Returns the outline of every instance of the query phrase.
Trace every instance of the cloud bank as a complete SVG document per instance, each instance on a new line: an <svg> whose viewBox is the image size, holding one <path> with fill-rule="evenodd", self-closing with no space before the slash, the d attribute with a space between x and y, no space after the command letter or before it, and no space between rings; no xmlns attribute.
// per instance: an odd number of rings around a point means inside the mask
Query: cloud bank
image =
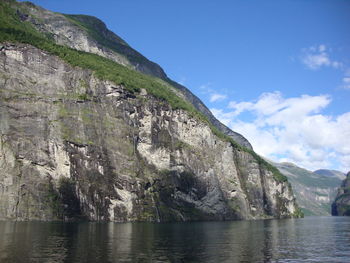
<svg viewBox="0 0 350 263"><path fill-rule="evenodd" d="M240 102L231 101L228 105L226 109L211 109L212 113L221 121L234 130L245 136L252 144L256 152L275 161L281 162L285 161L292 162L311 170L326 168L338 169L345 172L350 170L350 112L345 113L337 116L329 116L321 113L331 102L331 97L327 95L312 96L306 95L290 98L284 98L280 92L274 92L272 93L263 93L257 100ZM249 115L248 120L243 121L241 117ZM320 46L319 50L323 50Z"/></svg>

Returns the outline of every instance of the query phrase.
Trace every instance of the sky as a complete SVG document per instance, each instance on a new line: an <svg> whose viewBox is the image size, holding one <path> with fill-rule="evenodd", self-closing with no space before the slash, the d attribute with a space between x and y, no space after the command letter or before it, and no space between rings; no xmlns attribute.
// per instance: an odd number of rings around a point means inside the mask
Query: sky
<svg viewBox="0 0 350 263"><path fill-rule="evenodd" d="M95 16L103 20L111 30L121 37L130 45L149 59L159 64L172 79L186 86L205 103L217 118L234 130L245 136L251 143L255 151L265 157L278 162L291 162L310 170L323 169L336 169L345 172L350 171L350 14L350 1L344 0L181 0L174 1L154 0L102 0L98 1L86 0L35 0L31 2L53 11L71 14L86 14Z"/></svg>

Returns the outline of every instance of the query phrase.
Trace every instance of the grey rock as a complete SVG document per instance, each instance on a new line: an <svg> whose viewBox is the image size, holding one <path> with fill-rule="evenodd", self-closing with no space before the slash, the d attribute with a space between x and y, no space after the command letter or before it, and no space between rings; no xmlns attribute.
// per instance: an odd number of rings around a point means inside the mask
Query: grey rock
<svg viewBox="0 0 350 263"><path fill-rule="evenodd" d="M123 86L97 79L91 71L72 67L54 56L28 45L4 43L0 56L0 129L0 219L15 220L69 220L84 219L98 221L169 221L283 218L294 216L298 209L289 182L278 182L270 171L260 164L251 153L238 149L215 135L207 124L192 117L185 111L172 109L169 105L162 103L144 91L136 95L130 94Z"/></svg>
<svg viewBox="0 0 350 263"><path fill-rule="evenodd" d="M350 173L349 171L346 178L342 183L339 189L336 197L332 205L332 215L335 216L350 216Z"/></svg>
<svg viewBox="0 0 350 263"><path fill-rule="evenodd" d="M172 85L181 93L183 98L190 102L194 107L205 115L213 125L217 127L220 131L229 136L240 145L250 149L253 149L248 140L240 134L233 131L218 120L214 116L201 100L185 87L169 79L163 69L155 63L150 61L132 48L121 38L109 30L103 22L97 18L91 16L81 15L65 15L52 12L31 4L23 3L31 15L26 17L26 21L31 22L35 28L41 32L51 36L57 44L68 46L75 49L92 53L102 56L141 72L164 80Z"/></svg>

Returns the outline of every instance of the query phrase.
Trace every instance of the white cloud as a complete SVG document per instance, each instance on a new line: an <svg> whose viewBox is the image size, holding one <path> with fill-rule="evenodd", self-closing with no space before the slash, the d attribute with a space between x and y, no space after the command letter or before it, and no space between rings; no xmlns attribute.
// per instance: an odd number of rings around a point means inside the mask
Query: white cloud
<svg viewBox="0 0 350 263"><path fill-rule="evenodd" d="M211 103L224 100L227 98L227 95L223 94L212 88L212 84L209 82L205 84L203 84L198 88L200 89L202 94L206 94L208 96L209 94L209 100Z"/></svg>
<svg viewBox="0 0 350 263"><path fill-rule="evenodd" d="M342 156L340 159L342 167L341 165L342 172L343 171L349 171L350 155L345 155L347 156Z"/></svg>
<svg viewBox="0 0 350 263"><path fill-rule="evenodd" d="M221 109L211 108L210 110L213 114L219 121L228 126L229 126L232 120L233 119L238 115L234 113L236 112L226 112L226 113Z"/></svg>
<svg viewBox="0 0 350 263"><path fill-rule="evenodd" d="M243 102L237 103L234 101L230 101L228 107L234 109L235 109L235 111L236 115L237 115L246 110L248 110L252 109L254 104L250 102Z"/></svg>
<svg viewBox="0 0 350 263"><path fill-rule="evenodd" d="M230 102L226 110L218 109L212 109L213 114L231 128L245 136L252 144L254 148L259 154L276 161L286 161L293 162L303 167L313 170L323 168L333 168L342 169L343 171L350 170L350 162L346 161L350 159L350 112L335 116L328 116L321 113L331 102L330 96L326 95L313 96L303 95L299 97L285 98L278 92L264 93L255 101L245 102ZM251 114L252 119L248 121L239 120L240 114L245 112Z"/></svg>
<svg viewBox="0 0 350 263"><path fill-rule="evenodd" d="M326 67L341 68L342 64L342 63L331 59L329 55L328 48L324 45L320 45L317 47L314 46L306 49L303 49L303 54L301 58L302 63L308 67L309 69L316 70L321 68L322 67Z"/></svg>
<svg viewBox="0 0 350 263"><path fill-rule="evenodd" d="M210 98L210 102L214 102L223 100L227 98L227 95L216 93L212 93L214 94L211 94Z"/></svg>
<svg viewBox="0 0 350 263"><path fill-rule="evenodd" d="M330 67L341 71L345 74L342 79L342 83L341 88L350 90L350 68L346 69L347 65L341 62L335 60L330 58L331 49L325 45L321 44L321 45L302 49L303 54L300 58L302 63L308 68L312 70L317 70L323 67Z"/></svg>

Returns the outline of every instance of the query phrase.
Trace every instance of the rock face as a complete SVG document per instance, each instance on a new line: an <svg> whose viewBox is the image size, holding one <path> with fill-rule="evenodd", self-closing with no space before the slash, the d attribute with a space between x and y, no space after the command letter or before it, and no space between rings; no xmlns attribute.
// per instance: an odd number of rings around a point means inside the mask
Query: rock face
<svg viewBox="0 0 350 263"><path fill-rule="evenodd" d="M157 221L224 220L296 217L300 215L290 184L251 150L237 146L213 131L210 123L187 110L173 107L165 100L152 95L144 87L138 92L133 92L124 85L105 80L90 70L71 66L58 57L31 45L8 42L2 42L0 49L0 219L27 220L63 220L80 219L100 221ZM50 28L66 28L61 18L66 16L51 17L50 12L26 3L27 10L17 9L17 15L21 20L32 21L38 29L44 24ZM83 48L128 66L132 65L130 55L126 52L126 59L109 57L103 53L99 54L91 42L84 42ZM33 10L38 10L52 19L50 23L36 23L45 15L30 15ZM82 41L67 29L68 44ZM102 30L104 25L96 22L102 33L116 41L124 42ZM181 97L186 93L175 87L173 91ZM21 27L5 31L17 35ZM48 36L59 42L59 34ZM152 62L144 66L151 69ZM48 34L47 29L39 31ZM112 49L102 49L107 53Z"/></svg>
<svg viewBox="0 0 350 263"><path fill-rule="evenodd" d="M350 171L347 175L346 179L342 182L341 186L338 190L338 193L332 205L332 215L335 216L350 216Z"/></svg>
<svg viewBox="0 0 350 263"><path fill-rule="evenodd" d="M161 103L144 91L136 96L127 92L122 86L96 79L90 71L74 68L64 63L57 58L28 45L8 45L1 47L0 62L1 85L0 198L0 217L8 219L34 219L47 220L64 217L68 218L79 217L95 220L125 221L134 220L164 221L171 220L248 219L272 217L288 217L296 211L295 199L288 183L277 182L270 171L262 169L251 154L236 149L213 134L207 125L191 117L184 110L172 110L167 104Z"/></svg>
<svg viewBox="0 0 350 263"><path fill-rule="evenodd" d="M21 4L28 15L22 15L22 20L29 22L39 31L53 38L56 43L60 45L64 45L79 50L96 54L107 58L138 71L167 81L177 89L179 95L191 103L194 107L205 115L210 121L215 126L222 132L231 137L239 144L247 148L252 149L251 143L241 135L233 131L216 119L210 111L198 97L185 87L169 79L163 69L155 63L150 61L142 55L133 49L121 38L109 30L103 22L95 17L83 15L65 15L49 11L27 2Z"/></svg>
<svg viewBox="0 0 350 263"><path fill-rule="evenodd" d="M339 177L345 178L345 174L338 171L324 170L320 170L313 172L307 170L290 163L273 163L279 169L281 173L288 177L288 179L294 190L297 201L300 207L306 216L327 216L331 215L331 206L337 193L338 186L340 185L342 180Z"/></svg>

